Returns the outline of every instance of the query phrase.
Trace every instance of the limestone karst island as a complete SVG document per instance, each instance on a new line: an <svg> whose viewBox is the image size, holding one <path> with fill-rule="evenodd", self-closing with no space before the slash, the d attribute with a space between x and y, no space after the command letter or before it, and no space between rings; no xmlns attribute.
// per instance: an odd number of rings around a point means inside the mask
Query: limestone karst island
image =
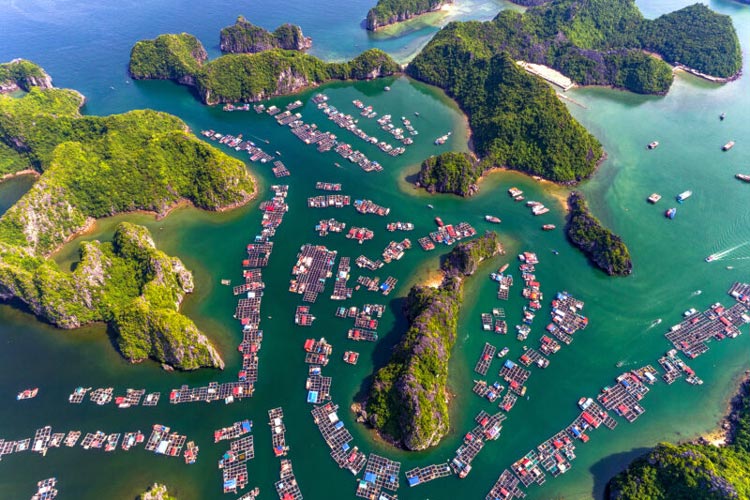
<svg viewBox="0 0 750 500"><path fill-rule="evenodd" d="M220 2L15 2L0 10L0 411L0 495L1 499L284 500L516 500L750 500L750 213L746 208L750 177L748 65L750 6L746 0L648 2L641 0L354 0Z"/></svg>

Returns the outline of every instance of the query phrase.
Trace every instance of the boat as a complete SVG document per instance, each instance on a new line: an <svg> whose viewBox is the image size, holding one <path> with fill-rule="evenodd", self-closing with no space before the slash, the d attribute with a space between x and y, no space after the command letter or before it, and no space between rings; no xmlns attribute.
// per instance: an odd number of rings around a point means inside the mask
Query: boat
<svg viewBox="0 0 750 500"><path fill-rule="evenodd" d="M428 204L427 207L431 209L434 209L434 206L432 204Z"/></svg>
<svg viewBox="0 0 750 500"><path fill-rule="evenodd" d="M553 224L544 224L541 228L545 231L550 231L556 229L556 226Z"/></svg>
<svg viewBox="0 0 750 500"><path fill-rule="evenodd" d="M718 259L718 256L715 254L711 254L705 258L705 262L712 262Z"/></svg>
<svg viewBox="0 0 750 500"><path fill-rule="evenodd" d="M687 190L677 195L676 200L681 203L682 202L691 196L692 196L693 192L689 190Z"/></svg>
<svg viewBox="0 0 750 500"><path fill-rule="evenodd" d="M498 273L502 273L509 268L509 263L507 263L502 266L502 267L498 269Z"/></svg>
<svg viewBox="0 0 750 500"><path fill-rule="evenodd" d="M665 216L670 219L674 219L674 218L676 214L676 208L672 207L673 208L669 208L665 213Z"/></svg>
<svg viewBox="0 0 750 500"><path fill-rule="evenodd" d="M726 113L722 112L719 117L720 121L723 121L725 119L726 115Z"/></svg>
<svg viewBox="0 0 750 500"><path fill-rule="evenodd" d="M581 397L578 402L578 405L580 409L585 411L592 403L593 405L593 398Z"/></svg>
<svg viewBox="0 0 750 500"><path fill-rule="evenodd" d="M735 177L736 178L742 181L750 183L750 175L744 174L736 174Z"/></svg>
<svg viewBox="0 0 750 500"><path fill-rule="evenodd" d="M391 89L391 87L389 86L385 86L384 89L386 91L390 91Z"/></svg>
<svg viewBox="0 0 750 500"><path fill-rule="evenodd" d="M343 359L347 364L356 365L358 360L359 354L359 353L352 351L346 351L344 354Z"/></svg>
<svg viewBox="0 0 750 500"><path fill-rule="evenodd" d="M490 215L485 215L484 217L486 221L497 224L501 223L501 219L498 218L498 217Z"/></svg>
<svg viewBox="0 0 750 500"><path fill-rule="evenodd" d="M436 223L438 227L442 227L445 225L440 217L435 217L435 223Z"/></svg>
<svg viewBox="0 0 750 500"><path fill-rule="evenodd" d="M659 142L657 141L653 141L648 144L647 148L650 150L656 149L659 146Z"/></svg>
<svg viewBox="0 0 750 500"><path fill-rule="evenodd" d="M726 266L727 271L728 270L730 270L734 269L734 266Z"/></svg>
<svg viewBox="0 0 750 500"><path fill-rule="evenodd" d="M654 204L658 202L661 198L661 195L657 193L653 193L648 197L647 201L650 203Z"/></svg>
<svg viewBox="0 0 750 500"><path fill-rule="evenodd" d="M417 111L414 112L415 116L420 116L420 113Z"/></svg>
<svg viewBox="0 0 750 500"><path fill-rule="evenodd" d="M36 397L36 396L38 392L38 388L34 388L32 389L27 389L22 391L17 394L17 400L23 400L30 399Z"/></svg>
<svg viewBox="0 0 750 500"><path fill-rule="evenodd" d="M498 352L497 356L498 358L502 358L508 354L509 350L509 349L507 346L502 349L502 350Z"/></svg>
<svg viewBox="0 0 750 500"><path fill-rule="evenodd" d="M735 141L729 141L729 142L725 144L722 148L723 151L727 151L734 147L735 143Z"/></svg>

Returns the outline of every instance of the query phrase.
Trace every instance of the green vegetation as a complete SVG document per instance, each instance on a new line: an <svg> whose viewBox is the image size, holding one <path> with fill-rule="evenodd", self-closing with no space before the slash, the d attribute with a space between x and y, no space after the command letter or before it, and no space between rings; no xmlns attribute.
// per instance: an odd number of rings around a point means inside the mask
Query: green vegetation
<svg viewBox="0 0 750 500"><path fill-rule="evenodd" d="M633 0L556 0L521 13L507 10L501 12L490 22L451 23L439 33L424 50L422 59L432 60L435 65L441 64L436 59L444 58L444 66L476 56L487 58L504 51L509 53L512 59L542 64L555 68L579 84L590 85L611 85L640 93L665 94L674 80L668 63L645 54L644 50L658 53L669 63L680 63L703 73L722 78L731 78L737 75L741 67L741 49L730 18L716 13L699 3L668 14L652 21L644 19Z"/></svg>
<svg viewBox="0 0 750 500"><path fill-rule="evenodd" d="M570 241L584 253L592 263L610 275L626 275L632 273L632 263L628 249L620 237L616 235L602 225L600 221L590 213L586 201L581 193L573 192L568 199L569 212L566 228L566 233Z"/></svg>
<svg viewBox="0 0 750 500"><path fill-rule="evenodd" d="M139 500L177 500L176 497L169 495L167 488L165 485L155 483L151 488L139 496Z"/></svg>
<svg viewBox="0 0 750 500"><path fill-rule="evenodd" d="M48 88L52 86L50 77L41 67L30 61L22 59L17 59L10 62L0 64L0 93L21 89L28 92L32 87L37 87Z"/></svg>
<svg viewBox="0 0 750 500"><path fill-rule="evenodd" d="M134 79L166 78L195 87L203 102L210 104L245 101L252 102L266 99L273 96L290 94L312 85L316 85L335 79L368 79L390 75L400 71L400 67L384 52L378 49L367 50L348 63L327 63L315 57L296 51L273 49L253 54L227 54L205 64L205 57L194 56L195 53L206 54L201 44L192 35L161 35L154 40L139 41L131 52L130 72ZM183 40L175 47L160 40ZM186 63L185 58L193 59Z"/></svg>
<svg viewBox="0 0 750 500"><path fill-rule="evenodd" d="M660 17L644 25L641 37L644 48L658 53L670 63L683 65L706 74L722 78L731 78L740 72L742 64L741 47L730 17L714 13L706 5L698 3Z"/></svg>
<svg viewBox="0 0 750 500"><path fill-rule="evenodd" d="M608 485L610 500L697 500L750 498L750 476L747 471L750 460L750 385L744 382L734 403L732 419L733 434L732 443L723 447L717 447L709 444L689 443L677 445L662 443L649 453L631 463L627 469L613 478Z"/></svg>
<svg viewBox="0 0 750 500"><path fill-rule="evenodd" d="M256 53L275 48L287 50L306 50L310 48L313 40L304 36L299 26L288 24L281 25L272 33L258 26L253 25L242 16L239 16L235 24L222 29L220 33L220 48L222 52L233 53Z"/></svg>
<svg viewBox="0 0 750 500"><path fill-rule="evenodd" d="M215 211L243 203L251 198L255 186L243 164L192 136L183 122L174 116L148 110L104 117L83 116L78 113L84 98L74 90L33 88L22 98L0 96L0 151L9 151L42 174L34 186L0 218L0 298L21 300L34 313L60 328L74 328L97 321L107 322L117 336L117 342L125 356L136 362L148 356L182 369L224 365L211 345L190 320L177 312L184 295L192 290L192 277L179 260L157 251L146 229L128 225L118 227L113 244L83 243L80 262L73 273L64 272L47 256L97 218L134 210L149 210L163 215L183 199L201 208Z"/></svg>
<svg viewBox="0 0 750 500"><path fill-rule="evenodd" d="M457 322L463 297L463 277L472 274L481 262L503 251L496 233L488 232L483 237L457 245L448 256L443 266L446 276L439 288L415 286L411 289L404 307L404 312L410 325L399 343L394 349L390 361L376 372L367 403L371 424L381 432L399 441L409 450L422 450L436 445L449 430L449 419L447 395L448 365L452 348L456 338Z"/></svg>
<svg viewBox="0 0 750 500"><path fill-rule="evenodd" d="M482 23L453 23L438 34L408 67L407 72L413 77L441 87L456 100L469 117L476 152L489 164L504 166L544 177L557 182L576 182L588 177L593 173L603 151L598 141L574 120L551 88L539 79L524 72L503 52L495 54L471 36L460 36L454 31L460 26L480 28Z"/></svg>
<svg viewBox="0 0 750 500"><path fill-rule="evenodd" d="M406 20L421 14L439 9L445 4L452 3L452 0L378 0L377 5L368 12L366 19L366 26L368 30L375 30L383 26Z"/></svg>
<svg viewBox="0 0 750 500"><path fill-rule="evenodd" d="M183 83L192 83L195 75L199 73L208 56L201 42L195 36L185 33L180 34L163 34L152 40L142 40L137 42L131 50L129 66L129 72L133 78L142 79L166 79L173 80Z"/></svg>
<svg viewBox="0 0 750 500"><path fill-rule="evenodd" d="M419 185L432 193L452 193L461 196L468 196L476 192L476 183L482 173L482 169L480 165L474 162L467 153L448 152L427 159L422 163L418 178Z"/></svg>

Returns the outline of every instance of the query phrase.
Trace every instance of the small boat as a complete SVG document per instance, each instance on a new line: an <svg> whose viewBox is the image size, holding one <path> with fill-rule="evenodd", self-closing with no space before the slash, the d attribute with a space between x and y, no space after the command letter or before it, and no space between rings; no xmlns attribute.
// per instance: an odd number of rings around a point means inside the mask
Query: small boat
<svg viewBox="0 0 750 500"><path fill-rule="evenodd" d="M386 91L390 91L391 89L391 87L389 86L385 86L384 89Z"/></svg>
<svg viewBox="0 0 750 500"><path fill-rule="evenodd" d="M726 113L722 112L719 117L720 121L723 121L725 119L726 115Z"/></svg>
<svg viewBox="0 0 750 500"><path fill-rule="evenodd" d="M729 142L725 144L722 148L723 151L727 151L734 147L735 143L735 141L729 141Z"/></svg>
<svg viewBox="0 0 750 500"><path fill-rule="evenodd" d="M672 207L673 208L669 208L665 213L665 216L670 219L674 219L674 218L676 214L676 208Z"/></svg>
<svg viewBox="0 0 750 500"><path fill-rule="evenodd" d="M498 217L490 215L485 215L484 217L486 221L497 224L501 223L501 219L498 218Z"/></svg>
<svg viewBox="0 0 750 500"><path fill-rule="evenodd" d="M578 405L580 409L585 411L592 403L593 405L593 399L591 398L583 397L579 399L578 404Z"/></svg>
<svg viewBox="0 0 750 500"><path fill-rule="evenodd" d="M414 112L415 116L420 116L420 113L417 111Z"/></svg>
<svg viewBox="0 0 750 500"><path fill-rule="evenodd" d="M659 146L659 142L657 141L652 141L647 145L647 149L651 150L655 149Z"/></svg>
<svg viewBox="0 0 750 500"><path fill-rule="evenodd" d="M661 199L661 195L657 193L654 193L650 195L647 200L650 203L655 204Z"/></svg>
<svg viewBox="0 0 750 500"><path fill-rule="evenodd" d="M750 183L750 175L744 174L736 174L735 177L736 178L739 180Z"/></svg>
<svg viewBox="0 0 750 500"><path fill-rule="evenodd" d="M559 255L559 251L555 249L553 249L552 252L555 255Z"/></svg>
<svg viewBox="0 0 750 500"><path fill-rule="evenodd" d="M231 280L229 279L222 279L221 282L221 284L227 286L231 284Z"/></svg>
<svg viewBox="0 0 750 500"><path fill-rule="evenodd" d="M544 224L541 228L545 231L550 231L556 229L556 226L553 224Z"/></svg>
<svg viewBox="0 0 750 500"><path fill-rule="evenodd" d="M693 192L689 190L687 190L677 195L676 200L681 203L685 200L691 196L692 196Z"/></svg>
<svg viewBox="0 0 750 500"><path fill-rule="evenodd" d="M509 350L509 348L508 347L504 347L501 351L498 352L497 356L498 358L502 358L508 354Z"/></svg>
<svg viewBox="0 0 750 500"><path fill-rule="evenodd" d="M435 223L436 223L438 227L442 227L445 225L440 217L435 217Z"/></svg>
<svg viewBox="0 0 750 500"><path fill-rule="evenodd" d="M502 266L502 267L498 269L498 273L502 273L509 268L509 263L507 263Z"/></svg>
<svg viewBox="0 0 750 500"><path fill-rule="evenodd" d="M34 388L32 389L27 389L22 391L17 394L17 400L23 400L30 399L36 397L36 396L38 392L38 388Z"/></svg>
<svg viewBox="0 0 750 500"><path fill-rule="evenodd" d="M726 266L727 271L728 270L730 270L734 269L734 266Z"/></svg>
<svg viewBox="0 0 750 500"><path fill-rule="evenodd" d="M434 209L434 206L432 204L428 204L427 207L431 209Z"/></svg>
<svg viewBox="0 0 750 500"><path fill-rule="evenodd" d="M718 256L715 254L711 254L705 258L705 262L712 262L718 259Z"/></svg>

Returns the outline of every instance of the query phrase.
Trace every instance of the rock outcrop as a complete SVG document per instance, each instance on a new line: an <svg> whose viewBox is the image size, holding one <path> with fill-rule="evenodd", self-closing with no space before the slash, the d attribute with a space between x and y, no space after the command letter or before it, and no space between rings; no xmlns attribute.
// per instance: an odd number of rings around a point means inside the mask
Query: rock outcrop
<svg viewBox="0 0 750 500"><path fill-rule="evenodd" d="M280 26L272 33L261 27L253 25L242 16L239 16L235 24L222 29L220 33L220 48L223 53L256 53L276 48L285 50L306 51L312 47L312 38L304 36L302 29L298 26L286 23Z"/></svg>
<svg viewBox="0 0 750 500"><path fill-rule="evenodd" d="M610 275L629 275L632 271L632 263L628 249L620 237L616 235L602 225L600 221L590 213L588 206L582 194L578 192L574 192L569 195L568 202L569 213L566 228L568 239L586 255L592 263Z"/></svg>
<svg viewBox="0 0 750 500"><path fill-rule="evenodd" d="M367 403L369 422L381 432L410 450L422 450L437 445L449 430L448 395L448 364L457 333L457 323L463 296L463 280L476 271L481 262L504 252L496 233L488 232L482 237L458 244L443 262L444 280L438 288L416 286L411 289L404 306L404 311L410 327L394 350L390 361L376 372Z"/></svg>
<svg viewBox="0 0 750 500"><path fill-rule="evenodd" d="M483 171L481 164L473 159L469 154L456 152L448 152L425 159L421 166L418 178L418 186L425 188L429 193L450 193L465 197L475 194L478 190L477 182Z"/></svg>
<svg viewBox="0 0 750 500"><path fill-rule="evenodd" d="M166 485L154 483L147 491L140 495L138 500L176 500L176 498L169 495Z"/></svg>
<svg viewBox="0 0 750 500"><path fill-rule="evenodd" d="M29 91L33 87L37 87L43 89L53 88L51 77L39 66L30 61L22 59L15 59L7 63L0 64L0 93L7 93L19 90Z"/></svg>
<svg viewBox="0 0 750 500"><path fill-rule="evenodd" d="M453 3L453 0L379 0L376 6L369 11L366 18L366 27L368 30L375 31L385 26L405 21L426 13L440 10L445 5Z"/></svg>

